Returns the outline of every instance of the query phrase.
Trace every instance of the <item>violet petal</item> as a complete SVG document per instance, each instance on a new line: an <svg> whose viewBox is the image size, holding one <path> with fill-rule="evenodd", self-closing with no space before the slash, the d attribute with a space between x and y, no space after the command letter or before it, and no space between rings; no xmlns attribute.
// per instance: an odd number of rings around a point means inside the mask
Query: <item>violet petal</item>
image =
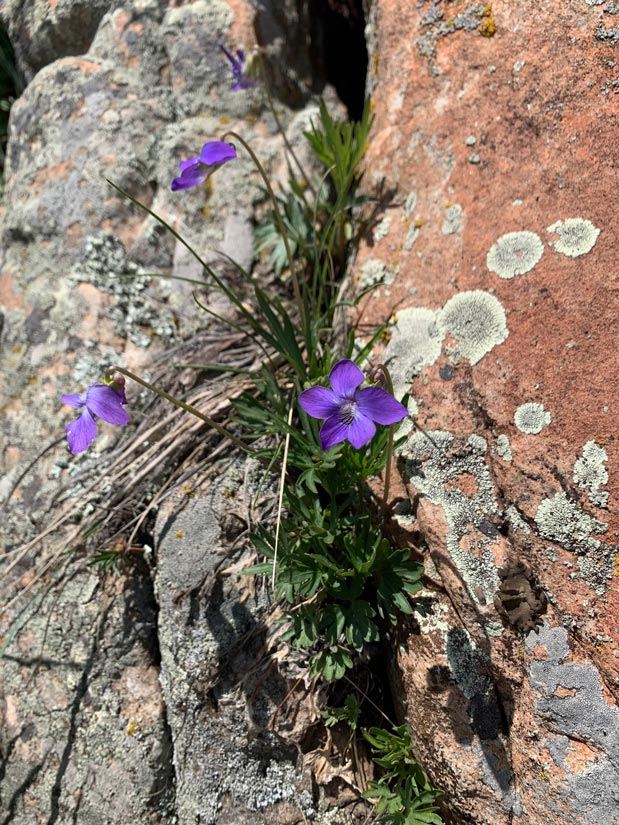
<svg viewBox="0 0 619 825"><path fill-rule="evenodd" d="M196 156L184 161L179 161L179 168L181 172L183 172L188 169L193 168L199 167L200 163L200 159Z"/></svg>
<svg viewBox="0 0 619 825"><path fill-rule="evenodd" d="M330 416L324 423L320 431L321 448L326 451L335 445L343 441L348 437L349 427L340 420L338 416Z"/></svg>
<svg viewBox="0 0 619 825"><path fill-rule="evenodd" d="M332 387L337 396L342 397L351 397L354 393L356 389L364 380L364 374L350 359L344 359L337 362L332 369L329 375L329 380Z"/></svg>
<svg viewBox="0 0 619 825"><path fill-rule="evenodd" d="M69 424L65 427L69 448L72 454L76 454L85 450L90 446L96 435L96 425L95 421L87 407L84 407L79 418Z"/></svg>
<svg viewBox="0 0 619 825"><path fill-rule="evenodd" d="M316 386L302 392L299 397L299 403L302 409L312 417L320 419L325 419L338 413L339 405L335 394L330 390L321 386Z"/></svg>
<svg viewBox="0 0 619 825"><path fill-rule="evenodd" d="M87 407L91 413L110 423L120 425L124 425L128 423L130 419L128 414L123 407L121 397L115 390L108 386L96 384L88 388L87 393Z"/></svg>
<svg viewBox="0 0 619 825"><path fill-rule="evenodd" d="M396 423L400 421L408 415L406 407L394 398L391 394L380 388L376 387L370 387L362 389L358 392L356 398L360 411L366 416L375 422L384 425L388 425Z"/></svg>
<svg viewBox="0 0 619 825"><path fill-rule="evenodd" d="M63 395L61 398L62 403L66 404L74 408L78 408L78 409L86 405L86 392L81 394L71 394Z"/></svg>
<svg viewBox="0 0 619 825"><path fill-rule="evenodd" d="M204 165L200 164L198 167L186 168L181 175L182 176L173 179L171 186L171 191L183 190L197 186L203 182L208 175L209 171Z"/></svg>
<svg viewBox="0 0 619 825"><path fill-rule="evenodd" d="M200 156L201 163L208 165L213 165L227 162L236 158L237 154L235 147L230 143L219 141L209 141L203 147Z"/></svg>
<svg viewBox="0 0 619 825"><path fill-rule="evenodd" d="M348 427L348 432L347 437L349 441L355 449L359 449L369 442L374 436L376 432L376 426L369 417L361 413L357 413L354 421Z"/></svg>

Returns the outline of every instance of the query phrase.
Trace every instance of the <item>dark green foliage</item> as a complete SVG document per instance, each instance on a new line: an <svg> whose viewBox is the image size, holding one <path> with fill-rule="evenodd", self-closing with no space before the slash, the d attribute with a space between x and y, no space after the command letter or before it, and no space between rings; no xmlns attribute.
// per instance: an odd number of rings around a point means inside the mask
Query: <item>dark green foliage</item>
<svg viewBox="0 0 619 825"><path fill-rule="evenodd" d="M381 821L395 825L443 825L443 820L436 811L435 801L440 792L430 784L424 772L412 756L410 737L406 724L389 731L374 727L362 732L372 748L374 762L385 770L384 774L379 781L372 782L363 795L374 802Z"/></svg>

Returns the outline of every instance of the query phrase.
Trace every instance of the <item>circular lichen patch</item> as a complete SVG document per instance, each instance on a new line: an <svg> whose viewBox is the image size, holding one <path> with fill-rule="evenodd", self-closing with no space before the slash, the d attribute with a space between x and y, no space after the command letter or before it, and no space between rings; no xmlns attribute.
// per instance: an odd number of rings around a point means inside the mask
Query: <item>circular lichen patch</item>
<svg viewBox="0 0 619 825"><path fill-rule="evenodd" d="M437 322L445 335L449 335L459 341L455 356L467 358L471 364L475 364L495 346L503 342L508 335L505 312L499 300L492 294L479 290L458 293L449 300L438 314Z"/></svg>
<svg viewBox="0 0 619 825"><path fill-rule="evenodd" d="M517 428L522 432L528 434L537 434L541 432L544 427L551 423L551 414L545 410L543 404L534 402L528 402L519 406L516 410L514 416L514 422Z"/></svg>
<svg viewBox="0 0 619 825"><path fill-rule="evenodd" d="M529 231L520 231L505 234L496 241L488 252L486 261L488 269L504 279L511 279L516 276L526 273L533 269L542 257L544 246L540 238L536 233Z"/></svg>
<svg viewBox="0 0 619 825"><path fill-rule="evenodd" d="M547 228L548 232L555 233L559 236L557 240L551 243L556 251L570 257L578 257L587 253L591 250L597 241L600 231L590 220L579 218L570 218L563 221L558 221Z"/></svg>

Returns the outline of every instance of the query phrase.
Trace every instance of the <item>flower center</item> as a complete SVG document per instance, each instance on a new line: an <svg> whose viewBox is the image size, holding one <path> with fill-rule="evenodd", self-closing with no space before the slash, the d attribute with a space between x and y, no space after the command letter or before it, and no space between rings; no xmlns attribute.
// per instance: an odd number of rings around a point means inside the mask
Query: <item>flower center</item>
<svg viewBox="0 0 619 825"><path fill-rule="evenodd" d="M350 426L355 420L358 406L355 400L350 399L341 404L340 411L340 418L343 424Z"/></svg>

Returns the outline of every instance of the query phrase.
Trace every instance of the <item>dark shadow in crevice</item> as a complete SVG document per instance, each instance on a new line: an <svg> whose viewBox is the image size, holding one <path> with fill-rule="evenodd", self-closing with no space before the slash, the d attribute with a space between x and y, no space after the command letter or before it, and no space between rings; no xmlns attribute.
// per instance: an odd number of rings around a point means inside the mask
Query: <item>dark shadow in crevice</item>
<svg viewBox="0 0 619 825"><path fill-rule="evenodd" d="M351 120L360 120L364 106L368 56L365 38L365 19L362 0L286 0L258 0L254 25L257 42L264 49L267 79L272 94L292 109L305 106L312 95L323 93L328 83L332 86L345 107Z"/></svg>
<svg viewBox="0 0 619 825"><path fill-rule="evenodd" d="M347 109L350 120L357 121L361 119L365 100L365 91L368 62L368 55L365 37L365 17L361 0L308 0L311 39L310 44L310 58L315 73L316 91L321 91L326 83L333 85L340 99Z"/></svg>

